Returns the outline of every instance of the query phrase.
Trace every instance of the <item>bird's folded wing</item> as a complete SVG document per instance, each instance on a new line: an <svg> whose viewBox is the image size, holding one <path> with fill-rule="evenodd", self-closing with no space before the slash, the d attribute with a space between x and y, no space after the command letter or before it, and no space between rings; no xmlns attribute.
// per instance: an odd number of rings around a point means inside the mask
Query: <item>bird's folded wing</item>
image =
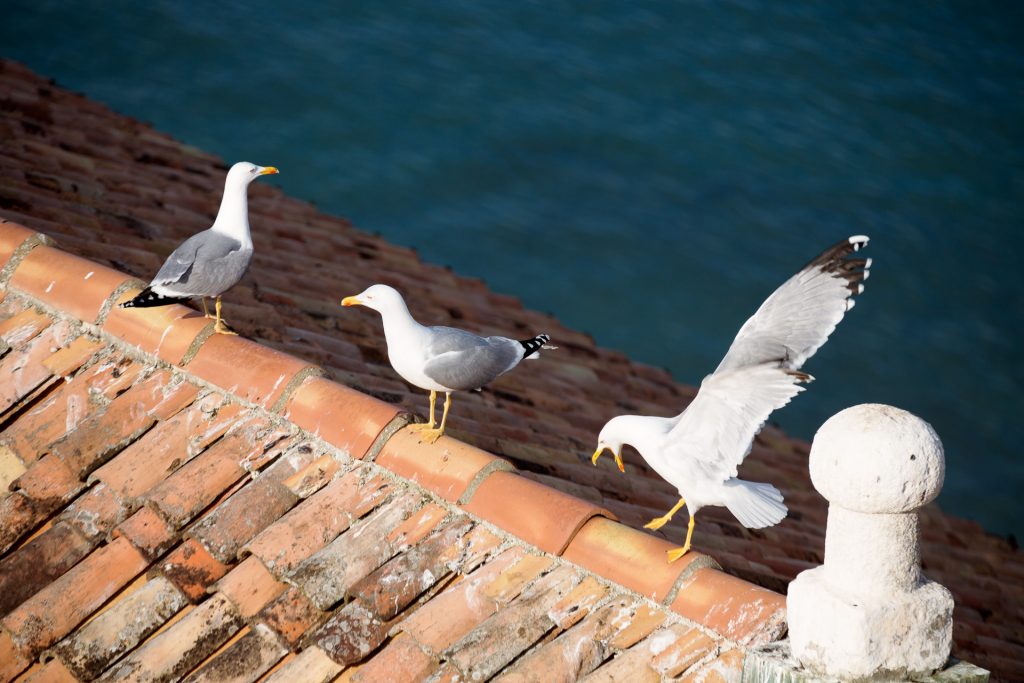
<svg viewBox="0 0 1024 683"><path fill-rule="evenodd" d="M871 259L848 258L868 241L866 237L856 236L843 241L821 254L776 290L741 328L715 373L773 361L796 370L824 343L853 303L850 298L862 291Z"/></svg>
<svg viewBox="0 0 1024 683"><path fill-rule="evenodd" d="M442 385L454 389L477 389L488 383L513 366L518 358L514 343L500 343L511 341L497 338L482 338L467 332L453 328L431 327L433 337L427 349L428 358L424 366L424 372L429 378Z"/></svg>
<svg viewBox="0 0 1024 683"><path fill-rule="evenodd" d="M773 411L785 405L804 388L799 383L811 380L808 375L773 364L751 366L732 371L719 372L705 378L697 395L665 437L662 451L680 472L694 481L724 481L737 475L737 469L750 450L753 438Z"/></svg>
<svg viewBox="0 0 1024 683"><path fill-rule="evenodd" d="M213 264L242 247L239 240L208 230L194 235L179 246L168 258L152 281L152 286L167 286L187 282L195 268Z"/></svg>

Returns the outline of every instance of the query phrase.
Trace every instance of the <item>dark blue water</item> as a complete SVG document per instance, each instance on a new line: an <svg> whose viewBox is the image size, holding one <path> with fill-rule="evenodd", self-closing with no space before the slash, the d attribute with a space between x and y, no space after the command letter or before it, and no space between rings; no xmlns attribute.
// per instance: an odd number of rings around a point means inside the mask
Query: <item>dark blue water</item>
<svg viewBox="0 0 1024 683"><path fill-rule="evenodd" d="M215 8L180 2L47 3L6 0L0 25L0 51L71 87L226 159L279 165L284 189L466 274L476 275L635 357L671 369L677 378L693 383L714 368L741 323L770 291L819 250L852 233L869 233L876 268L861 302L807 368L819 381L774 419L806 438L831 414L854 403L879 400L912 410L932 422L946 443L948 470L941 505L999 532L1024 533L1022 422L1024 302L1021 262L1024 251L1024 5L987 3L628 2L496 2L355 3L219 2Z"/></svg>

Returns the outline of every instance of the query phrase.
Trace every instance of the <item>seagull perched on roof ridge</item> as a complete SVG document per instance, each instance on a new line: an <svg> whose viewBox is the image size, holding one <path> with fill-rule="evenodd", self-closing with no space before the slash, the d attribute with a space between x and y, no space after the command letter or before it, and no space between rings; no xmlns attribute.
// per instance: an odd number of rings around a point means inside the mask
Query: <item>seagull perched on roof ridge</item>
<svg viewBox="0 0 1024 683"><path fill-rule="evenodd" d="M389 360L397 373L409 383L430 392L430 417L428 423L413 425L412 429L422 430L422 438L429 443L435 442L444 432L453 391L477 390L515 367L523 360L537 358L541 349L557 348L549 345L550 336L543 334L521 341L499 336L482 337L456 328L422 325L413 318L401 294L389 285L375 284L358 295L343 298L341 306L363 305L379 312L383 322ZM441 425L435 429L435 408L438 390L446 393Z"/></svg>
<svg viewBox="0 0 1024 683"><path fill-rule="evenodd" d="M206 297L215 297L216 321L214 329L216 333L235 334L225 326L221 314L221 295L241 280L251 262L253 249L248 218L247 193L248 184L260 176L280 173L276 167L262 167L246 162L237 162L227 173L222 201L216 219L210 228L191 237L173 251L149 285L134 298L121 304L122 308L163 306L201 297L205 317L211 318L205 302Z"/></svg>
<svg viewBox="0 0 1024 683"><path fill-rule="evenodd" d="M602 428L592 461L595 465L605 449L611 451L620 470L624 471L621 456L622 445L632 445L656 472L679 490L680 500L666 515L653 520L644 527L655 530L667 523L684 504L690 516L684 547L668 551L668 561L674 561L689 551L697 511L706 505L725 506L746 528L763 528L777 524L788 514L781 493L773 485L737 479L738 467L751 450L753 439L773 411L787 404L813 378L799 368L821 347L863 290L872 260L850 257L869 242L868 236L855 235L827 250L779 287L744 324L715 372L705 377L695 398L680 415L668 418L630 415L615 417Z"/></svg>

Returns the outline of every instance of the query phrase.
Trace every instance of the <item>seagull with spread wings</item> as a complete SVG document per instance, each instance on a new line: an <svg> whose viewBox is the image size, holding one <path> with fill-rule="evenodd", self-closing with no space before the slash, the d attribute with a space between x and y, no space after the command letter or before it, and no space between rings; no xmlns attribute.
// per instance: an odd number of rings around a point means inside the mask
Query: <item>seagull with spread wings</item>
<svg viewBox="0 0 1024 683"><path fill-rule="evenodd" d="M216 219L210 228L191 237L172 252L149 285L135 297L121 304L122 308L163 306L200 297L206 318L211 318L206 305L206 297L215 297L215 332L223 334L236 334L226 327L221 316L221 295L240 281L248 268L253 255L253 246L248 218L247 186L258 177L279 172L276 167L263 167L247 162L238 162L232 166L227 175L221 204Z"/></svg>
<svg viewBox="0 0 1024 683"><path fill-rule="evenodd" d="M630 415L613 418L602 428L592 461L595 465L605 449L612 453L620 470L624 471L621 455L622 446L631 444L660 476L677 488L681 500L667 513L644 526L655 530L668 523L684 504L690 515L685 545L667 552L670 563L689 551L697 513L704 506L725 506L746 528L763 528L777 524L788 514L780 491L770 484L739 480L737 468L751 450L753 439L773 411L784 406L814 378L799 369L823 344L863 290L872 260L851 256L868 243L868 236L855 235L827 250L779 287L743 325L717 370L703 380L695 398L680 415L668 418Z"/></svg>

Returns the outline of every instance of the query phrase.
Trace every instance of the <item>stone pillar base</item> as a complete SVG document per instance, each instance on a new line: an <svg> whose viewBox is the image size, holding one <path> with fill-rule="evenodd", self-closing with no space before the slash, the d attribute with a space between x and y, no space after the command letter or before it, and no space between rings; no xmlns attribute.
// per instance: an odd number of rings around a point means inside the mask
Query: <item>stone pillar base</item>
<svg viewBox="0 0 1024 683"><path fill-rule="evenodd" d="M790 585L787 600L790 641L794 658L808 671L848 679L901 680L918 676L928 676L946 663L951 648L953 599L948 590L936 582L926 581L908 592L881 592L876 595L855 595L847 593L826 581L825 566L801 573Z"/></svg>
<svg viewBox="0 0 1024 683"><path fill-rule="evenodd" d="M837 683L838 679L818 675L803 669L791 654L789 641L782 641L752 649L748 652L744 661L741 683ZM918 683L988 683L990 675L988 671L967 663L951 659L942 670L931 675L908 679Z"/></svg>

